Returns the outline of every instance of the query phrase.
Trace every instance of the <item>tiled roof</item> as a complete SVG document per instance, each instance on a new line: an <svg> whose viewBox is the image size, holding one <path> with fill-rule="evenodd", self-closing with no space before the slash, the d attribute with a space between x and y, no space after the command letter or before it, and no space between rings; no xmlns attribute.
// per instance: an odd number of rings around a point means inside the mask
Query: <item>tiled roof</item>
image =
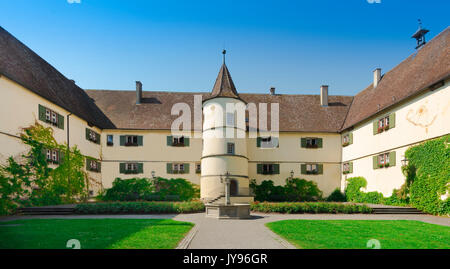
<svg viewBox="0 0 450 269"><path fill-rule="evenodd" d="M12 80L57 105L69 111L90 123L101 128L114 128L113 124L92 101L83 89L79 88L74 82L68 79L43 59L1 27L0 28L0 74Z"/></svg>
<svg viewBox="0 0 450 269"><path fill-rule="evenodd" d="M209 93L165 92L143 91L143 99L140 105L135 105L136 97L135 91L97 90L86 90L88 94L116 126L121 129L170 129L172 121L179 116L171 116L171 108L176 103L187 103L191 108L193 114L194 94L200 94L204 100L212 96ZM268 119L270 129L270 103L279 103L280 131L326 132L338 132L343 123L353 97L343 96L329 96L329 107L322 107L320 104L320 95L281 95L259 94L247 94L241 93L239 98L248 103L254 103L258 106L259 103L268 103L269 114Z"/></svg>
<svg viewBox="0 0 450 269"><path fill-rule="evenodd" d="M222 97L226 97L239 98L239 94L238 94L232 79L229 71L225 63L223 63L223 64L216 79L211 95L209 98Z"/></svg>
<svg viewBox="0 0 450 269"><path fill-rule="evenodd" d="M343 126L343 130L353 126L358 123L371 117L381 111L407 98L416 94L438 82L449 77L450 73L450 27L447 28L424 46L417 52L410 56L398 65L384 75L376 88L371 85L356 95L351 106L347 117Z"/></svg>

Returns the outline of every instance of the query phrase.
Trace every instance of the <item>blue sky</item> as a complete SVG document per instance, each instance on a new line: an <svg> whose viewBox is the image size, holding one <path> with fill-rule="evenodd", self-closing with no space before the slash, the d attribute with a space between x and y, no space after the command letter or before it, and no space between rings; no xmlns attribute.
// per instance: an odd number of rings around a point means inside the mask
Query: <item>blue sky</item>
<svg viewBox="0 0 450 269"><path fill-rule="evenodd" d="M69 78L75 80L80 87L88 89L109 89L134 90L136 80L142 81L144 90L193 91L209 91L213 85L222 61L221 50L225 47L227 51L227 64L239 92L266 93L271 86L275 86L278 93L303 94L317 94L321 84L330 84L330 95L354 95L371 83L373 70L379 66L385 71L392 68L415 51L415 40L410 38L417 28L417 19L421 18L425 27L432 31L426 36L430 39L449 26L448 11L450 7L450 1L383 0L378 4L371 4L366 0L255 1L247 0L233 1L225 0L191 1L107 0L83 0L78 4L69 4L67 0L0 0L0 25L11 33Z"/></svg>

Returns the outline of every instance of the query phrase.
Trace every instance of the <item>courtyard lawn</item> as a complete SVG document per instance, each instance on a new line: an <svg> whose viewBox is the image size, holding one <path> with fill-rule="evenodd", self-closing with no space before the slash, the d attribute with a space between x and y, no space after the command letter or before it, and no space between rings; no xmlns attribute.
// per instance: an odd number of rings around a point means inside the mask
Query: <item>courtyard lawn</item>
<svg viewBox="0 0 450 269"><path fill-rule="evenodd" d="M0 249L65 249L68 240L73 239L79 240L81 245L81 249L174 249L194 225L192 223L175 221L168 219L31 219L6 222L0 222Z"/></svg>
<svg viewBox="0 0 450 269"><path fill-rule="evenodd" d="M270 229L297 247L305 249L367 249L367 242L371 239L375 239L379 241L382 249L450 249L450 227L431 224L418 221L396 220L289 220L266 223Z"/></svg>

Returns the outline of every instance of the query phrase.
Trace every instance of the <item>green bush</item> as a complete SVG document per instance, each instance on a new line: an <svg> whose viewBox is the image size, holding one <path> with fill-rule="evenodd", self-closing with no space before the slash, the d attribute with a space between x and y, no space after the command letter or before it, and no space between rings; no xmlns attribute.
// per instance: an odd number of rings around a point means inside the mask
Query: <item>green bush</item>
<svg viewBox="0 0 450 269"><path fill-rule="evenodd" d="M158 214L181 213L191 213L204 212L205 208L204 204L199 201L193 201L189 202L123 202L101 203L78 204L75 208L75 213L80 214Z"/></svg>
<svg viewBox="0 0 450 269"><path fill-rule="evenodd" d="M324 213L333 214L342 213L346 214L363 213L372 213L372 209L364 205L347 204L337 203L311 202L313 203L303 202L305 203L297 202L285 202L279 203L261 202L255 202L251 204L251 209L252 211L268 213L285 213L289 214L312 213Z"/></svg>
<svg viewBox="0 0 450 269"><path fill-rule="evenodd" d="M252 191L255 196L255 200L260 201L316 201L322 198L322 193L317 186L315 182L304 180L306 179L292 178L287 178L285 186L275 186L273 180L266 180L262 181L260 185L257 184L255 179L251 180L250 187Z"/></svg>
<svg viewBox="0 0 450 269"><path fill-rule="evenodd" d="M175 178L177 179L167 179L159 177L154 179L142 178L138 178L126 179L116 178L113 184L112 188L106 190L102 195L98 196L99 199L105 201L184 201L188 201L199 197L199 188L185 179Z"/></svg>
<svg viewBox="0 0 450 269"><path fill-rule="evenodd" d="M346 197L339 189L335 189L326 199L327 202L344 202L346 201Z"/></svg>

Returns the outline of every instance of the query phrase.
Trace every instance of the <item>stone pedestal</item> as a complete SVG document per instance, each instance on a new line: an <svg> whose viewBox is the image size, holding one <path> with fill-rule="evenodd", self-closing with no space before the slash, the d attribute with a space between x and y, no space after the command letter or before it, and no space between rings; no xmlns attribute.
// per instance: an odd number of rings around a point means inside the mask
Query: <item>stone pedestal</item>
<svg viewBox="0 0 450 269"><path fill-rule="evenodd" d="M250 204L233 204L229 205L221 204L207 204L205 205L206 209L206 217L209 217L221 219L246 219L250 218Z"/></svg>

